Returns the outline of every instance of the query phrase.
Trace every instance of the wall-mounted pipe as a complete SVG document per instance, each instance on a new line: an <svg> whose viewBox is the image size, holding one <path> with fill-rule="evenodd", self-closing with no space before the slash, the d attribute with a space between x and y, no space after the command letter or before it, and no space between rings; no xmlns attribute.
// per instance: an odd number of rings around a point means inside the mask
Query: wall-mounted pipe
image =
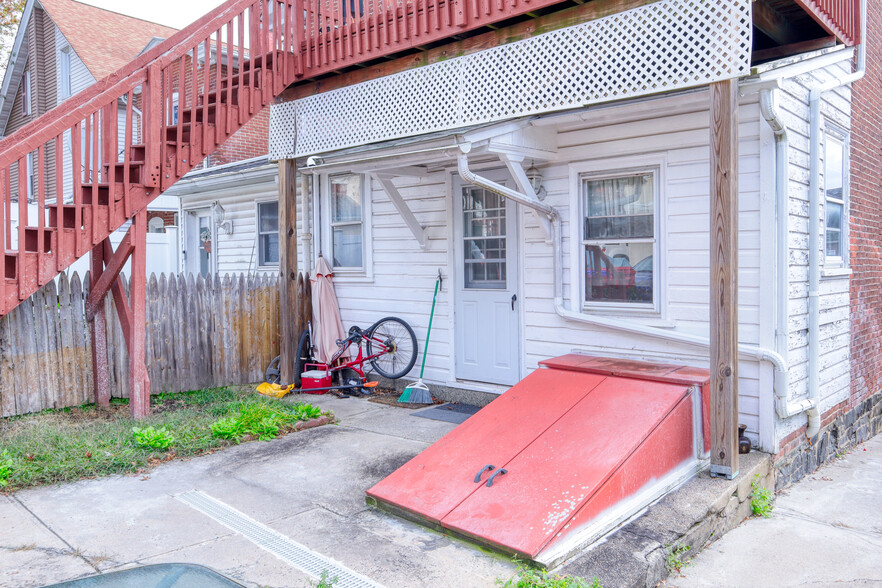
<svg viewBox="0 0 882 588"><path fill-rule="evenodd" d="M808 420L806 436L810 439L818 433L821 425L820 408L819 364L819 333L820 322L819 295L821 270L819 225L821 224L820 207L823 200L820 189L820 156L821 152L820 105L822 95L826 92L860 80L865 75L866 65L866 31L867 9L866 0L861 0L861 36L862 42L859 48L856 70L848 75L836 78L811 90L809 95L810 113L810 129L809 226L809 303L808 314L809 324L808 337L809 345L808 368L808 398L812 406L807 412Z"/></svg>
<svg viewBox="0 0 882 588"><path fill-rule="evenodd" d="M552 248L554 283L554 308L556 313L566 320L622 332L632 333L671 342L681 343L706 348L710 347L709 337L680 332L651 326L619 317L607 317L576 312L566 308L563 298L563 256L561 218L556 209L524 194L483 177L469 169L468 156L469 146L461 145L462 152L458 156L458 172L465 181L509 198L540 213L551 221L552 229ZM779 371L786 371L786 366L781 356L774 350L751 345L738 345L739 356L759 361L768 361Z"/></svg>

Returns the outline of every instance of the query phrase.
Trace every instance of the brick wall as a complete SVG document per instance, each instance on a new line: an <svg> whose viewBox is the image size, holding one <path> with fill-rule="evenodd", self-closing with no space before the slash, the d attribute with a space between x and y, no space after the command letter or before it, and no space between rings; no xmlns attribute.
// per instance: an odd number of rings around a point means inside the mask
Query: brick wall
<svg viewBox="0 0 882 588"><path fill-rule="evenodd" d="M267 106L250 121L232 136L210 156L210 166L215 166L266 155L268 151L268 141L270 110Z"/></svg>
<svg viewBox="0 0 882 588"><path fill-rule="evenodd" d="M854 85L853 102L853 119L851 143L850 242L852 275L851 284L851 369L852 385L851 396L846 406L840 408L841 413L847 412L866 398L882 390L882 271L882 189L879 184L882 177L882 127L879 116L882 111L882 2L868 2L867 69L865 77Z"/></svg>

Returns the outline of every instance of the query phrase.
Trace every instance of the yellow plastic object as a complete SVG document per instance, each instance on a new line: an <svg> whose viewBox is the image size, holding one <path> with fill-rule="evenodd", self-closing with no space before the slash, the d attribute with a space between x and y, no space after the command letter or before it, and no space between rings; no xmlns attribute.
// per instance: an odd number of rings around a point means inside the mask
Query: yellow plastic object
<svg viewBox="0 0 882 588"><path fill-rule="evenodd" d="M289 386L281 386L276 383L269 383L265 382L257 385L257 390L260 394L276 398L281 398L291 391Z"/></svg>

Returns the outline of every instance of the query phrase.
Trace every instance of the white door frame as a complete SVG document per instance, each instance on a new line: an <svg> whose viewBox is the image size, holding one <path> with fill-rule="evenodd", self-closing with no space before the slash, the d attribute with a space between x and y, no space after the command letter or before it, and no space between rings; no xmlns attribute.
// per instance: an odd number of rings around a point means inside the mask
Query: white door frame
<svg viewBox="0 0 882 588"><path fill-rule="evenodd" d="M448 214L450 225L449 253L451 273L450 277L450 328L453 335L450 342L451 348L451 383L462 382L474 382L478 387L493 390L510 387L521 379L523 372L524 353L522 337L523 333L523 282L522 249L519 237L522 230L521 210L517 203L507 199L507 235L506 254L508 283L505 291L517 295L515 306L512 314L515 348L513 352L514 365L511 383L497 383L460 376L457 369L458 356L461 352L457 322L457 308L462 296L461 291L464 287L464 267L462 245L463 231L461 205L456 199L461 197L461 187L468 184L460 179L457 173L452 171L447 176L449 194L451 199ZM513 186L515 181L503 167L491 170L481 171L482 175L497 182Z"/></svg>
<svg viewBox="0 0 882 588"><path fill-rule="evenodd" d="M192 227L198 228L198 218L205 212L209 220L208 227L211 232L212 251L209 260L209 275L217 275L217 251L218 247L217 236L218 236L210 205L183 210L184 216L183 222L184 226L183 237L185 255L184 266L184 274L192 273L195 277L200 273L198 261L194 261L194 256L199 257L199 233L193 234Z"/></svg>

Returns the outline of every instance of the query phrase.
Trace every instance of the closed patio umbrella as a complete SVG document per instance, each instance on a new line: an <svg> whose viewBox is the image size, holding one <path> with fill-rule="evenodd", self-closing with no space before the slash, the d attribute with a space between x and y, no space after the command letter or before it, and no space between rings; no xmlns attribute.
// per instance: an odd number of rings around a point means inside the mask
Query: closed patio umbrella
<svg viewBox="0 0 882 588"><path fill-rule="evenodd" d="M320 256L316 265L314 276L311 280L312 284L312 298L313 344L316 360L323 363L329 363L338 349L337 341L347 337L347 333L344 329L340 314L339 306L333 283L333 271L325 258ZM348 358L348 353L343 355Z"/></svg>

